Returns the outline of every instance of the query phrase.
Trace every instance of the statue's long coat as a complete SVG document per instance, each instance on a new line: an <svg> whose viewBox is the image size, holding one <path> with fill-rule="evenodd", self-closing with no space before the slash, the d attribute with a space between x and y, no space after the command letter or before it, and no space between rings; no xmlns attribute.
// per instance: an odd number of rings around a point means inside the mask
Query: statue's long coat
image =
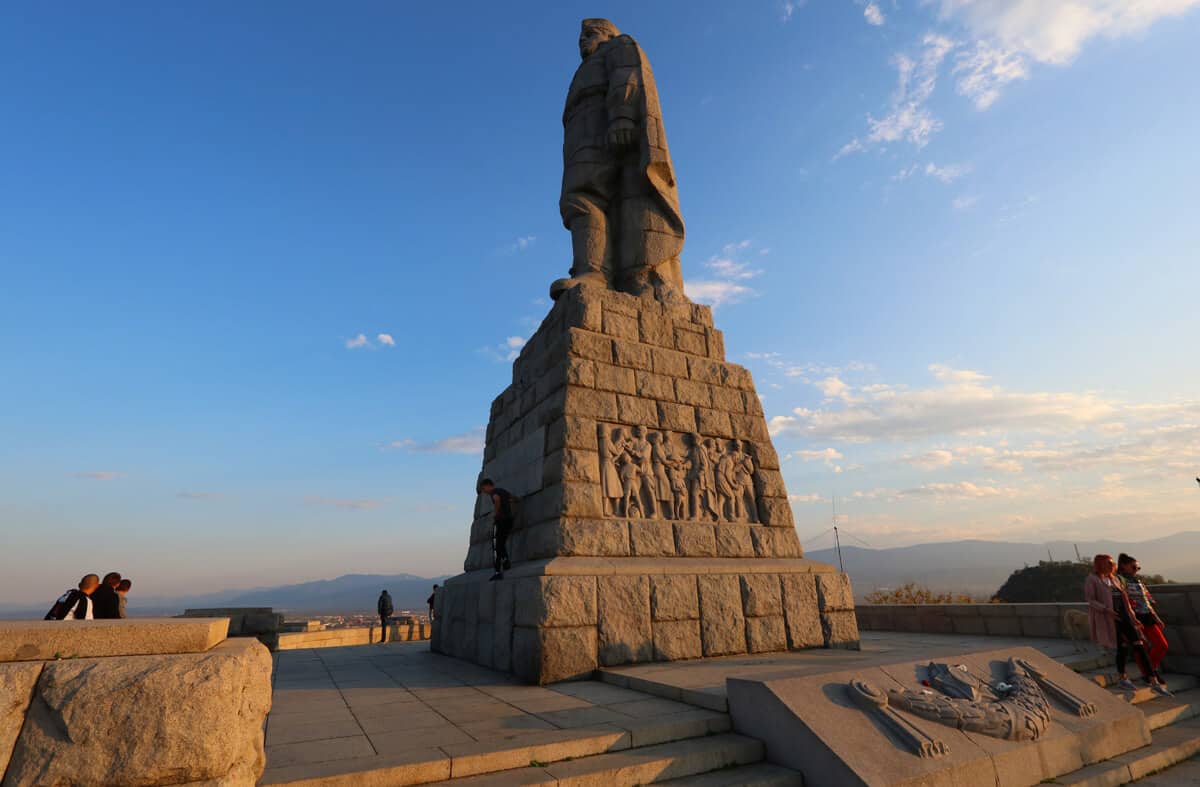
<svg viewBox="0 0 1200 787"><path fill-rule="evenodd" d="M635 130L637 155L637 171L645 177L645 191L653 197L657 215L646 217L644 231L672 237L666 243L666 249L674 248L673 256L677 256L683 240L684 230L675 178L667 144L655 81L649 62L642 48L629 35L619 35L605 42L579 66L571 83L564 112L564 189L562 197L564 224L570 225L570 197L568 186L571 167L611 164L611 155L605 148L606 133L620 120L631 121ZM661 260L651 259L646 261L653 265Z"/></svg>

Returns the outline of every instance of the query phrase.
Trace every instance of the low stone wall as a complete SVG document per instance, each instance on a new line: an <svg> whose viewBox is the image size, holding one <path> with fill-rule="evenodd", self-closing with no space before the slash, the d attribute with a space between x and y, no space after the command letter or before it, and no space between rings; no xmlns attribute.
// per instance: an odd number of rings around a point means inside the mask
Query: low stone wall
<svg viewBox="0 0 1200 787"><path fill-rule="evenodd" d="M289 633L283 633L278 636L277 650L286 650L363 645L373 644L380 641L380 630L378 626ZM411 624L391 623L388 633L388 642L427 640L431 637L431 624Z"/></svg>
<svg viewBox="0 0 1200 787"><path fill-rule="evenodd" d="M0 776L4 785L187 785L204 784L253 787L265 768L263 725L271 703L271 656L266 648L252 639L227 640L204 652L0 662ZM67 631L74 631L81 623L59 623Z"/></svg>
<svg viewBox="0 0 1200 787"><path fill-rule="evenodd" d="M224 617L230 619L228 637L255 637L270 649L275 650L278 635L284 620L283 614L274 612L271 607L229 607L227 608L206 608L188 609L179 617Z"/></svg>
<svg viewBox="0 0 1200 787"><path fill-rule="evenodd" d="M1087 611L1087 603L1051 603L1003 604L857 605L856 610L859 628L865 630L922 633L1069 638L1071 634L1064 628L1064 612L1071 609Z"/></svg>
<svg viewBox="0 0 1200 787"><path fill-rule="evenodd" d="M1167 624L1166 633L1169 647L1166 659L1167 669L1171 671L1200 675L1200 583L1186 584L1171 584L1150 586L1150 591L1156 602L1161 616Z"/></svg>

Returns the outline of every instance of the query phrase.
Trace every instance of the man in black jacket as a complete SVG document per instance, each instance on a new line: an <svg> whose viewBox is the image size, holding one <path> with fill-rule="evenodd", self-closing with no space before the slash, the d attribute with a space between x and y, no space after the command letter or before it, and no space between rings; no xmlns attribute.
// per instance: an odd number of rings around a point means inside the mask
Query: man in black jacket
<svg viewBox="0 0 1200 787"><path fill-rule="evenodd" d="M98 576L94 574L88 574L81 579L77 589L70 590L58 598L51 610L45 616L44 620L90 620L94 618L91 598L98 586L100 581Z"/></svg>
<svg viewBox="0 0 1200 787"><path fill-rule="evenodd" d="M386 643L389 618L393 613L394 609L392 600L386 588L382 592L377 603L377 610L381 620L381 643Z"/></svg>
<svg viewBox="0 0 1200 787"><path fill-rule="evenodd" d="M120 598L115 590L122 580L120 573L116 572L106 574L100 585L92 595L94 619L120 619Z"/></svg>
<svg viewBox="0 0 1200 787"><path fill-rule="evenodd" d="M507 540L514 522L513 497L509 490L496 486L492 479L485 478L480 482L479 492L488 496L492 500L494 530L493 541L495 573L490 580L499 580L503 578L503 571L512 568L507 549Z"/></svg>

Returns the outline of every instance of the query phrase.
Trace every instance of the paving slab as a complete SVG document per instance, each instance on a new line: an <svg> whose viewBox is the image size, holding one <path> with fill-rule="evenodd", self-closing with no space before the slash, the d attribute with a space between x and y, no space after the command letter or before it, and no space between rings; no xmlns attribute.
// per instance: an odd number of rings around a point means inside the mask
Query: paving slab
<svg viewBox="0 0 1200 787"><path fill-rule="evenodd" d="M9 662L138 655L159 655L197 653L209 650L227 639L229 618L136 618L131 619L80 621L0 621L0 662Z"/></svg>
<svg viewBox="0 0 1200 787"><path fill-rule="evenodd" d="M510 676L429 651L427 642L380 645L278 653L275 705L267 725L267 769L262 784L325 785L403 785L441 779L487 779L488 784L553 784L556 777L529 763L551 763L626 750L633 745L647 747L729 732L729 715L594 681L539 687L515 683Z"/></svg>

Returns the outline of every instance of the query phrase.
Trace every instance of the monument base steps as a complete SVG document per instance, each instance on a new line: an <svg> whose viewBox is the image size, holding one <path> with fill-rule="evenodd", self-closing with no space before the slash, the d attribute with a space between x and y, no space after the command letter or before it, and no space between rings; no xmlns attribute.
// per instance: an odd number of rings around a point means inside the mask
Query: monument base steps
<svg viewBox="0 0 1200 787"><path fill-rule="evenodd" d="M649 719L632 731L597 729L594 735L580 736L564 730L563 741L540 740L534 743L515 740L473 744L452 756L435 759L397 756L393 762L371 770L350 770L341 761L268 769L258 784L297 787L400 787L418 784L478 785L600 785L621 787L653 783L700 785L757 785L779 787L802 784L799 773L763 762L763 747L759 741L729 733L729 716L699 710L689 721Z"/></svg>

